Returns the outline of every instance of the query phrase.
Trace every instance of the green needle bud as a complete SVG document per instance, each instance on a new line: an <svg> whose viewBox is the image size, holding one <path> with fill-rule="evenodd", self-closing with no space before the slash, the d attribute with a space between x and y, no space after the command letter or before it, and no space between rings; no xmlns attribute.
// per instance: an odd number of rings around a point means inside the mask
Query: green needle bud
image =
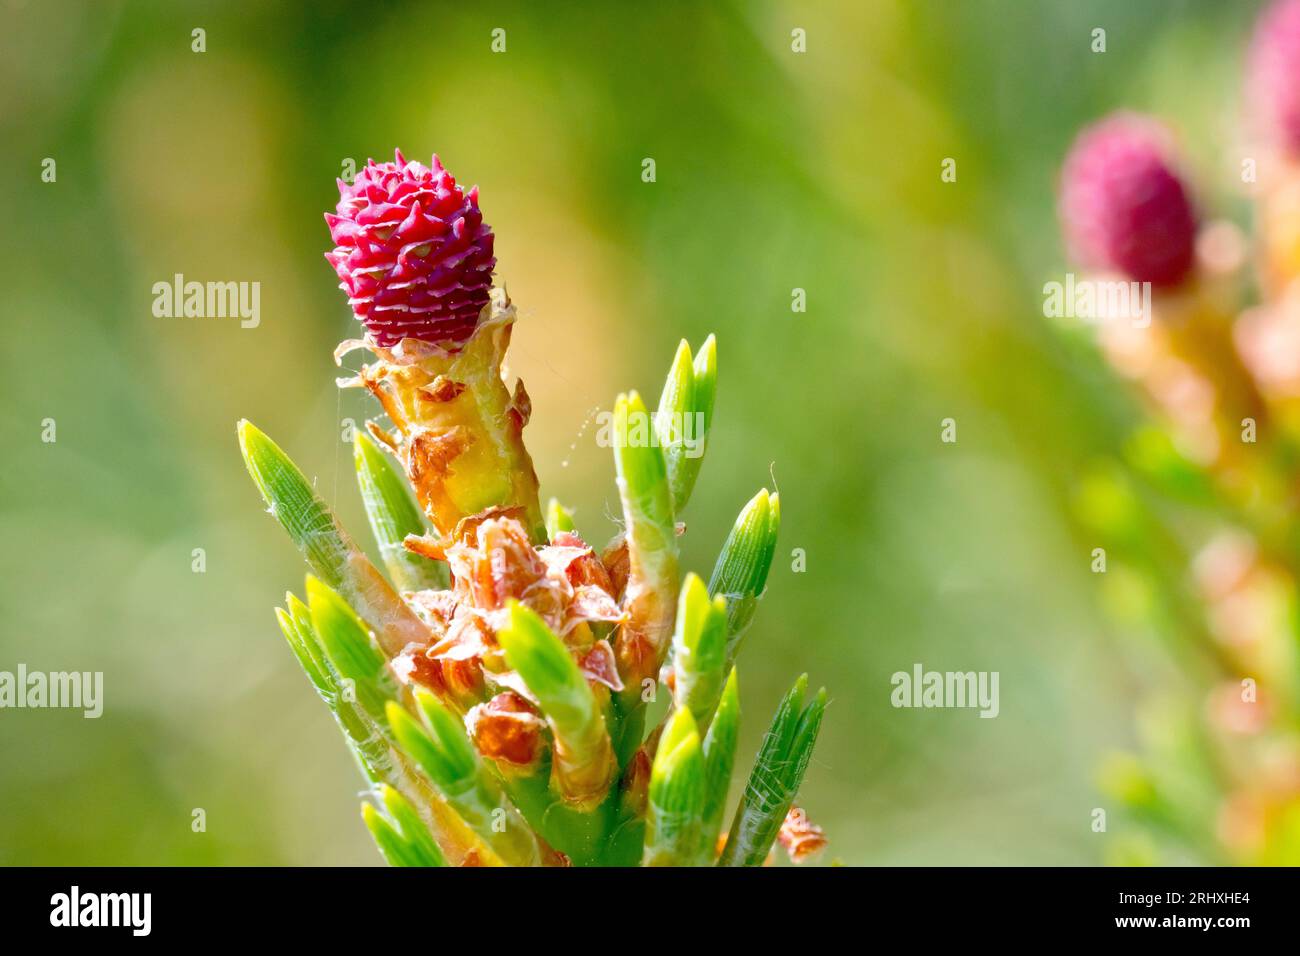
<svg viewBox="0 0 1300 956"><path fill-rule="evenodd" d="M706 439L711 428L716 397L717 367L717 349L715 336L710 334L695 357L693 365L695 383L694 410L703 415L703 434Z"/></svg>
<svg viewBox="0 0 1300 956"><path fill-rule="evenodd" d="M630 545L644 552L656 553L676 552L674 514L662 449L655 444L652 419L640 395L634 391L616 399L613 421L616 472L626 517L629 522Z"/></svg>
<svg viewBox="0 0 1300 956"><path fill-rule="evenodd" d="M315 493L303 474L273 441L248 421L238 423L239 439L247 468L274 515L302 551L315 572L324 580L335 586L343 580L351 547L329 509Z"/></svg>
<svg viewBox="0 0 1300 956"><path fill-rule="evenodd" d="M653 437L653 423L640 396L634 392L617 398L613 418L613 439L618 485L623 508L629 561L629 575L625 605L629 618L620 629L617 650L629 694L639 700L641 681L656 678L671 638L678 583L678 557L673 506L663 454Z"/></svg>
<svg viewBox="0 0 1300 956"><path fill-rule="evenodd" d="M723 596L726 601L729 632L727 654L728 663L734 661L742 638L752 619L764 590L775 552L775 545L780 523L779 496L762 489L742 509L720 553L709 584L709 593Z"/></svg>
<svg viewBox="0 0 1300 956"><path fill-rule="evenodd" d="M688 502L702 465L712 418L716 386L716 341L711 334L693 361L689 345L684 339L680 344L666 379L655 420L658 439L662 448L675 512L680 515Z"/></svg>
<svg viewBox="0 0 1300 956"><path fill-rule="evenodd" d="M277 610L277 618L295 654L322 699L330 709L343 733L363 775L372 783L385 779L399 779L402 770L393 759L389 742L358 703L354 694L344 694L342 679L316 634L308 607L291 593L286 596L289 612Z"/></svg>
<svg viewBox="0 0 1300 956"><path fill-rule="evenodd" d="M362 803L361 814L364 822L382 856L389 865L395 867L418 867L424 865L416 848L404 838L395 826L387 819L370 803Z"/></svg>
<svg viewBox="0 0 1300 956"><path fill-rule="evenodd" d="M277 621L296 658L319 695L328 702L334 694L335 689L326 663L313 635L304 631L293 613L277 608L275 610ZM290 593L288 603L300 602Z"/></svg>
<svg viewBox="0 0 1300 956"><path fill-rule="evenodd" d="M581 809L591 809L600 803L611 785L617 770L605 721L592 691L569 650L536 613L516 601L510 601L510 622L497 636L509 666L518 673L539 703L554 737L553 775L557 791L570 804Z"/></svg>
<svg viewBox="0 0 1300 956"><path fill-rule="evenodd" d="M660 398L659 410L661 417L693 407L694 378L691 349L688 342L684 339L679 343Z"/></svg>
<svg viewBox="0 0 1300 956"><path fill-rule="evenodd" d="M744 792L719 862L720 866L758 866L764 862L788 813L800 786L818 734L827 699L823 688L805 708L803 702L807 686L807 675L802 675L780 705L762 744Z"/></svg>
<svg viewBox="0 0 1300 956"><path fill-rule="evenodd" d="M729 675L714 717L709 727L704 743L706 781L703 820L704 846L713 847L720 829L733 771L739 735L740 709L736 671L733 667Z"/></svg>
<svg viewBox="0 0 1300 956"><path fill-rule="evenodd" d="M437 787L454 805L455 799L467 793L474 787L478 774L478 760L458 720L436 702L427 707L421 700L421 708L427 717L432 716L429 735L395 700L386 704L386 715L388 723L401 747L429 777Z"/></svg>
<svg viewBox="0 0 1300 956"><path fill-rule="evenodd" d="M360 614L380 627L378 636L386 653L393 657L409 643L427 641L427 629L391 588L367 557L353 544L323 501L316 495L303 473L271 439L246 420L238 424L239 440L247 469L273 514L305 556L316 575L329 586L338 590Z"/></svg>
<svg viewBox="0 0 1300 956"><path fill-rule="evenodd" d="M540 859L540 850L532 832L503 794L499 782L487 772L469 740L460 719L428 693L416 690L415 698L427 726L423 727L397 703L390 701L387 706L388 724L402 749L428 776L456 813L505 861L512 865L536 865Z"/></svg>
<svg viewBox="0 0 1300 956"><path fill-rule="evenodd" d="M306 588L313 629L336 672L343 681L350 682L357 702L372 719L383 721L385 702L397 696L396 686L386 669L384 657L374 643L369 631L348 605L336 592L314 577L307 576Z"/></svg>
<svg viewBox="0 0 1300 956"><path fill-rule="evenodd" d="M405 478L391 460L368 435L358 432L355 442L355 462L358 484L367 515L383 561L395 586L404 591L446 588L448 581L447 566L408 551L402 544L407 535L424 535L429 530L423 517L409 494Z"/></svg>
<svg viewBox="0 0 1300 956"><path fill-rule="evenodd" d="M711 601L703 581L692 572L687 577L680 596L673 647L674 696L677 707L689 709L699 726L707 727L717 704L723 683L728 630L726 600L720 595Z"/></svg>
<svg viewBox="0 0 1300 956"><path fill-rule="evenodd" d="M426 826L410 803L394 788L384 783L380 787L380 796L386 810L409 847L417 854L421 861L419 865L428 866L446 866L446 860Z"/></svg>
<svg viewBox="0 0 1300 956"><path fill-rule="evenodd" d="M675 712L660 741L652 768L648 793L646 842L643 866L690 866L703 864L705 853L703 819L706 791L705 761L698 730L689 710L680 709Z"/></svg>

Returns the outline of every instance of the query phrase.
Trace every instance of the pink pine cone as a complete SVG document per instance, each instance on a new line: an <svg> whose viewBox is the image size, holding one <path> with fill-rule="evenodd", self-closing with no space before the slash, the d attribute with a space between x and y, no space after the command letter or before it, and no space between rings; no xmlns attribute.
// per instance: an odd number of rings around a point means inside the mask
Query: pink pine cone
<svg viewBox="0 0 1300 956"><path fill-rule="evenodd" d="M1284 148L1294 153L1300 153L1300 0L1281 0L1269 8L1258 20L1247 60L1247 85L1248 105L1259 121L1264 133Z"/></svg>
<svg viewBox="0 0 1300 956"><path fill-rule="evenodd" d="M1167 130L1151 119L1121 112L1084 129L1071 148L1062 171L1059 208L1071 253L1085 265L1118 270L1133 280L1162 285L1175 285L1190 271L1194 256L1196 220L1185 185L1174 169Z"/></svg>
<svg viewBox="0 0 1300 956"><path fill-rule="evenodd" d="M434 155L430 167L407 161L397 150L395 162L378 164L371 160L350 185L340 180L337 215L325 215L336 248L325 256L336 270L353 311L379 346L392 347L406 337L457 347L470 337L489 298L494 265L494 234L481 218L477 186L465 193Z"/></svg>

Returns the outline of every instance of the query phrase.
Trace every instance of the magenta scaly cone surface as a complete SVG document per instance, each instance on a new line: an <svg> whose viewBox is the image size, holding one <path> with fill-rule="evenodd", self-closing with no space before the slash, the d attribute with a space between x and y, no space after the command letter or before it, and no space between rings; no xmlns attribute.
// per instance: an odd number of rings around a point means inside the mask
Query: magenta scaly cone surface
<svg viewBox="0 0 1300 956"><path fill-rule="evenodd" d="M1118 270L1133 280L1168 286L1178 283L1190 270L1194 257L1196 220L1186 188L1173 163L1168 134L1159 123L1137 114L1121 113L1106 118L1081 132L1069 152L1061 176L1060 212L1071 253L1085 265Z"/></svg>
<svg viewBox="0 0 1300 956"><path fill-rule="evenodd" d="M394 162L378 164L371 160L350 185L340 180L337 213L325 215L336 248L325 256L335 269L354 313L380 347L391 347L408 337L455 348L470 337L489 298L495 260L493 231L482 219L476 187L463 191L434 155L430 166L408 161L397 150Z"/></svg>

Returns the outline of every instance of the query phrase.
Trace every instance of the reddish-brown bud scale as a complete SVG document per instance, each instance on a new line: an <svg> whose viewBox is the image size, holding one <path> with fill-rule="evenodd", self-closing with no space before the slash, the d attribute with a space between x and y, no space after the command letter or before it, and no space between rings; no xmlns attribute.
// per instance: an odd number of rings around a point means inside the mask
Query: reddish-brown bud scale
<svg viewBox="0 0 1300 956"><path fill-rule="evenodd" d="M438 647L411 646L393 660L394 671L403 680L417 683L434 693L439 699L460 711L466 710L481 700L484 695L484 684L480 659L476 657L460 658L438 653Z"/></svg>
<svg viewBox="0 0 1300 956"><path fill-rule="evenodd" d="M811 822L800 807L792 806L783 822L777 837L779 843L787 852L792 863L802 863L819 853L827 845L827 840L821 827Z"/></svg>
<svg viewBox="0 0 1300 956"><path fill-rule="evenodd" d="M484 757L520 771L530 770L536 766L544 745L542 734L544 722L533 705L514 692L506 691L470 712L469 722L475 746Z"/></svg>

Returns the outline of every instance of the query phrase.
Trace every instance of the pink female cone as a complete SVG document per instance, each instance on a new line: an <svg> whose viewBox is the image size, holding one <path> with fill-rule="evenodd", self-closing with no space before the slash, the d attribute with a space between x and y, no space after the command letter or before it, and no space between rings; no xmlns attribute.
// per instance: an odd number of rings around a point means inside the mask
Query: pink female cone
<svg viewBox="0 0 1300 956"><path fill-rule="evenodd" d="M435 155L429 168L407 160L396 150L394 163L368 163L351 185L339 180L340 197L336 214L325 217L336 248L325 256L334 267L356 317L364 324L376 344L389 349L407 337L454 348L470 337L488 300L495 261L493 253L494 236L479 210L477 186L465 193Z"/></svg>
<svg viewBox="0 0 1300 956"><path fill-rule="evenodd" d="M1121 113L1107 118L1081 132L1067 156L1061 176L1060 212L1068 242L1075 257L1088 266L1119 271L1133 280L1168 286L1179 283L1193 267L1196 221L1184 183L1174 169L1166 131L1152 120L1134 114Z"/></svg>

